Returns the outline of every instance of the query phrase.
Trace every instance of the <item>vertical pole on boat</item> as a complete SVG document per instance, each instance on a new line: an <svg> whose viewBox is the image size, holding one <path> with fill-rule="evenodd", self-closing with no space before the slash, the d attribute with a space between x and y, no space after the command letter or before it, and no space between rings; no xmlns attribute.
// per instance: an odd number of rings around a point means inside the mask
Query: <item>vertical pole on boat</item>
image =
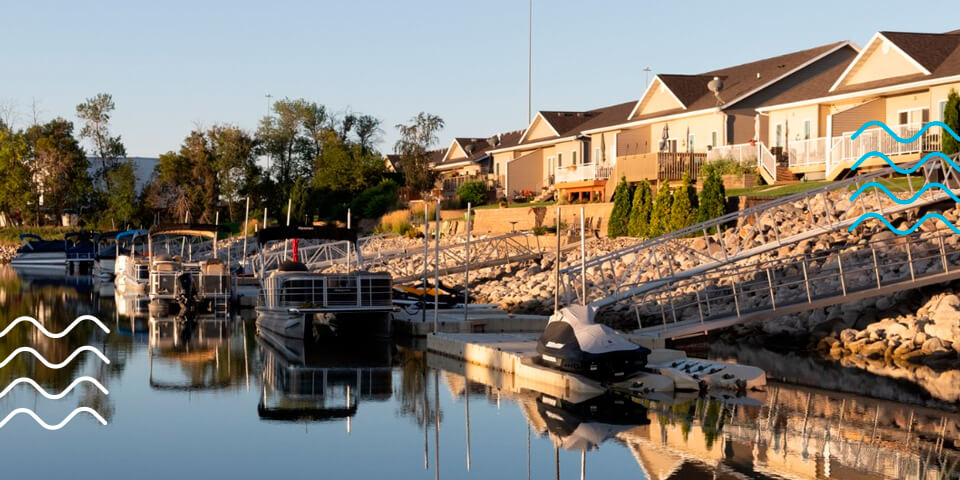
<svg viewBox="0 0 960 480"><path fill-rule="evenodd" d="M214 258L218 258L217 240L218 230L214 230L214 236L212 241L213 253ZM217 211L215 215L215 227L219 228L219 211Z"/></svg>
<svg viewBox="0 0 960 480"><path fill-rule="evenodd" d="M241 261L244 266L246 265L247 257L246 255L247 245L249 215L250 199L248 195L246 199L246 204L245 211L243 248L241 256Z"/></svg>
<svg viewBox="0 0 960 480"><path fill-rule="evenodd" d="M581 453L581 461L580 478L581 480L585 480L585 454L586 450L582 450Z"/></svg>
<svg viewBox="0 0 960 480"><path fill-rule="evenodd" d="M429 405L427 393L427 383L428 379L427 374L426 365L423 365L422 373L423 387L423 410L424 420L423 424L424 432L424 469L429 470L428 432L429 422Z"/></svg>
<svg viewBox="0 0 960 480"><path fill-rule="evenodd" d="M464 321L466 322L468 319L469 291L469 278L470 256L470 248L472 203L468 202L466 221L465 266L464 289Z"/></svg>
<svg viewBox="0 0 960 480"><path fill-rule="evenodd" d="M439 303L438 299L439 293L440 278L439 259L440 237L440 222L441 218L440 213L440 200L437 198L435 209L436 226L434 236L435 234L435 265L434 272L435 276L434 289L434 333L437 333L439 310Z"/></svg>
<svg viewBox="0 0 960 480"><path fill-rule="evenodd" d="M586 274L585 251L585 220L584 216L585 212L584 206L580 208L580 226L581 248L581 269L582 291L582 305L587 305L586 282Z"/></svg>
<svg viewBox="0 0 960 480"><path fill-rule="evenodd" d="M559 310L559 296L560 274L561 247L560 226L561 208L558 206L556 210L555 226L556 242L557 246L555 263L554 267L555 273L554 277L555 283L554 314Z"/></svg>
<svg viewBox="0 0 960 480"><path fill-rule="evenodd" d="M421 300L422 322L426 323L427 293L428 269L429 229L429 205L424 199L424 242L423 279L421 294Z"/></svg>
<svg viewBox="0 0 960 480"><path fill-rule="evenodd" d="M268 225L268 208L266 207L264 208L264 212L263 219L264 217L263 224L263 228L266 228Z"/></svg>
<svg viewBox="0 0 960 480"><path fill-rule="evenodd" d="M292 197L288 199L288 204L286 222L286 226L290 226L290 216L292 204ZM284 242L284 247L283 260L286 260L287 256L289 240L285 239Z"/></svg>
<svg viewBox="0 0 960 480"><path fill-rule="evenodd" d="M531 480L531 444L530 425L527 421L527 436L526 440L527 452L527 480Z"/></svg>
<svg viewBox="0 0 960 480"><path fill-rule="evenodd" d="M349 273L351 266L351 243L347 242L346 252L347 262L347 269ZM350 230L352 226L352 215L351 208L348 207L346 223L347 225L347 229Z"/></svg>

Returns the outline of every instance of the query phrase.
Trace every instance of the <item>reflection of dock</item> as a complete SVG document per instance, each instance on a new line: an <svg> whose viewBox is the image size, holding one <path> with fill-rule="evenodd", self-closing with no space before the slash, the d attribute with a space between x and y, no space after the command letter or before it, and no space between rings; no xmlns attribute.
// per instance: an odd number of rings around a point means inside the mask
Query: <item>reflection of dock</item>
<svg viewBox="0 0 960 480"><path fill-rule="evenodd" d="M954 414L813 389L776 385L764 393L753 392L747 397L715 399L694 396L657 401L637 399L649 407L649 424L636 426L617 433L613 441L622 443L628 448L647 478L653 480L699 478L762 478L819 479L827 478L858 479L902 478L913 479L957 478L960 453L954 449L959 418ZM428 355L429 366L463 375L468 383L486 385L489 395L508 397L517 402L533 431L547 434L549 426L538 409L538 398L544 393L561 396L570 392L559 389L549 392L516 376L472 365L439 355Z"/></svg>
<svg viewBox="0 0 960 480"><path fill-rule="evenodd" d="M149 318L149 346L148 350L150 366L149 381L151 389L174 391L198 391L221 390L245 384L248 389L250 384L249 372L250 366L248 351L246 325L242 322L237 322L210 315L188 321L173 317Z"/></svg>
<svg viewBox="0 0 960 480"><path fill-rule="evenodd" d="M385 401L392 397L392 345L384 342L371 342L358 345L351 345L340 342L308 347L302 342L267 334L259 338L263 363L262 382L263 388L257 412L262 419L286 421L325 421L346 419L350 430L350 419L356 414L359 403L363 401Z"/></svg>

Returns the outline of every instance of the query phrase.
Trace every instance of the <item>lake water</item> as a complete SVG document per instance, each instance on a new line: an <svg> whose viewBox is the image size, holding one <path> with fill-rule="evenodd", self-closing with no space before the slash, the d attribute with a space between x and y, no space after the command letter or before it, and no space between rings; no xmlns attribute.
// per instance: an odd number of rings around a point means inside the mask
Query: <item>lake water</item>
<svg viewBox="0 0 960 480"><path fill-rule="evenodd" d="M183 323L171 318L150 318L141 301L116 296L109 285L97 285L88 277L28 276L0 266L0 330L20 315L34 315L51 331L60 332L80 314L93 314L109 325L109 335L87 321L59 340L46 338L29 325L20 325L0 340L0 362L21 345L33 347L52 362L60 362L81 345L95 346L111 360L108 365L88 351L60 370L47 368L28 354L17 355L0 372L0 391L20 376L33 378L50 394L60 393L78 377L90 375L110 391L107 396L86 381L61 399L46 399L29 385L19 384L0 400L0 420L18 408L29 408L48 424L57 424L78 407L91 407L109 423L105 426L83 411L60 430L47 431L26 415L17 415L0 429L0 458L5 478L505 478L638 478L661 479L792 478L958 478L957 416L944 410L773 382L768 391L738 398L628 398L560 399L531 390L513 391L511 379L467 369L454 360L427 355L415 345L370 342L318 345L311 348L258 338L252 318Z"/></svg>

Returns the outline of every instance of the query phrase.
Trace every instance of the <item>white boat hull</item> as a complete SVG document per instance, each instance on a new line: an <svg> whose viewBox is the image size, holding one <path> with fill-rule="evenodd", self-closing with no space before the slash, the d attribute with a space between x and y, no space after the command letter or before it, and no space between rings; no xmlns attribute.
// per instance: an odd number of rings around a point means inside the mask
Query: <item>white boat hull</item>
<svg viewBox="0 0 960 480"><path fill-rule="evenodd" d="M62 268L66 266L66 255L62 252L39 252L35 253L20 254L11 260L11 266L15 266Z"/></svg>
<svg viewBox="0 0 960 480"><path fill-rule="evenodd" d="M308 318L312 321L313 314L297 313L284 310L280 310L261 308L257 308L257 317L256 324L258 328L283 337L297 339L304 339L306 335Z"/></svg>

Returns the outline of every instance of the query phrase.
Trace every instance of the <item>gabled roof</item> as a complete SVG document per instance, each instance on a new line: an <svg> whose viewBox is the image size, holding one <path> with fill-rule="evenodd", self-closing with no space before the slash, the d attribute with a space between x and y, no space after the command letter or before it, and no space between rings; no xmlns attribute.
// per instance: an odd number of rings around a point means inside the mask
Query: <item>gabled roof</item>
<svg viewBox="0 0 960 480"><path fill-rule="evenodd" d="M494 150L499 151L519 146L544 143L548 143L578 135L583 131L589 129L601 128L623 122L636 101L630 101L584 111L540 111L527 128L523 131L523 135L516 144L499 146ZM556 134L551 138L530 140L525 137L538 119L547 123Z"/></svg>
<svg viewBox="0 0 960 480"><path fill-rule="evenodd" d="M521 130L495 134L489 137L458 137L453 140L450 147L444 151L444 155L434 167L442 169L466 165L480 161L486 158L491 150L515 146L524 132ZM451 158L451 153L456 149L462 150L465 156L458 158Z"/></svg>
<svg viewBox="0 0 960 480"><path fill-rule="evenodd" d="M649 87L631 112L628 120L644 120L686 111L695 111L716 108L727 108L747 97L775 83L833 52L841 48L852 45L847 41L842 41L742 64L693 75L659 74L655 77L663 83L684 107L667 111L661 111L638 115L639 108L646 97L653 93ZM722 80L723 86L717 96L709 90L708 83L715 78Z"/></svg>
<svg viewBox="0 0 960 480"><path fill-rule="evenodd" d="M895 84L917 79L942 77L960 73L960 56L957 51L960 44L960 34L952 32L946 34L880 31L874 35L857 57L837 79L830 91L849 91ZM910 63L916 67L918 73L898 76L852 85L843 85L844 80L867 58L867 54L884 42L887 42Z"/></svg>

